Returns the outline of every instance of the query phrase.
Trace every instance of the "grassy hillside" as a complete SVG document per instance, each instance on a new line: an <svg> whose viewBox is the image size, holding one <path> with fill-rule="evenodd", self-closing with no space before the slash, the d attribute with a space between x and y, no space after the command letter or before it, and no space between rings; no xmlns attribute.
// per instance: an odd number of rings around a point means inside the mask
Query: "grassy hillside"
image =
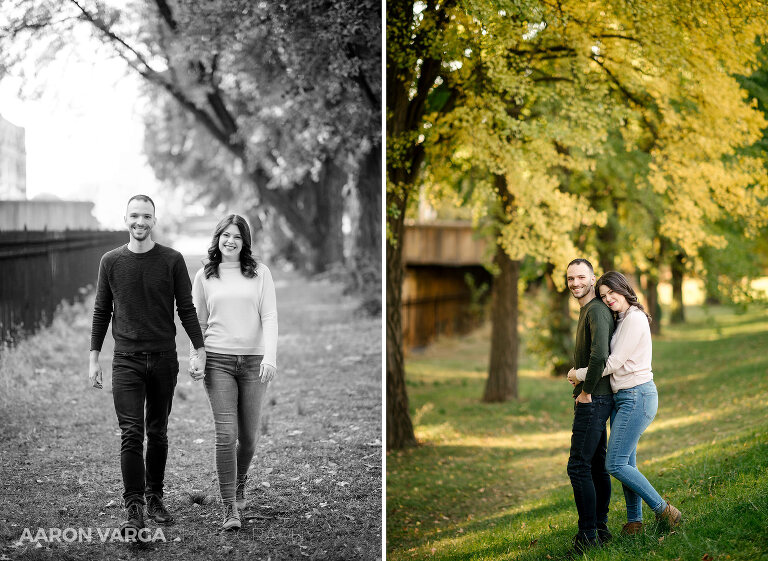
<svg viewBox="0 0 768 561"><path fill-rule="evenodd" d="M415 449L387 454L387 559L508 559L531 560L563 558L576 531L577 514L566 470L572 421L571 387L564 378L551 378L524 359L519 380L520 399L513 403L481 405L490 333L482 330L466 338L442 341L407 362L407 382L417 437L424 444ZM665 327L665 334L654 341L654 374L659 393L659 413L639 443L638 466L660 493L683 511L685 521L682 528L670 534L655 526L653 512L644 504L645 535L619 538L618 532L627 519L621 485L614 480L609 526L617 537L606 549L590 552L588 559L615 560L658 559L699 561L703 559L768 559L768 331L768 313L757 308L740 315L726 309L691 309L686 326Z"/></svg>

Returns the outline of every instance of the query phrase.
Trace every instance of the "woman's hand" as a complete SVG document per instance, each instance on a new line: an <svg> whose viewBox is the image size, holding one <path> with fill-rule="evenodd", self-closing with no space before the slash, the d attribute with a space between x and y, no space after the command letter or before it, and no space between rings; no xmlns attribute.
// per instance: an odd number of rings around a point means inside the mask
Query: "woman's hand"
<svg viewBox="0 0 768 561"><path fill-rule="evenodd" d="M266 364L262 363L260 367L260 379L262 383L267 383L273 380L277 373L277 369L273 366Z"/></svg>
<svg viewBox="0 0 768 561"><path fill-rule="evenodd" d="M571 385L575 387L579 381L576 375L575 370L576 369L571 368L567 374L567 378Z"/></svg>

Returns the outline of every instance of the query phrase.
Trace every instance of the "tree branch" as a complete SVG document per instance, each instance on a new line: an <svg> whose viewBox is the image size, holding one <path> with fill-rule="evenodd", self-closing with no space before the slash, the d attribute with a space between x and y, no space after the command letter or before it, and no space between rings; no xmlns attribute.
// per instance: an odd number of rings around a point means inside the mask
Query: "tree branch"
<svg viewBox="0 0 768 561"><path fill-rule="evenodd" d="M612 82L623 95L626 99L630 101L642 110L648 109L649 100L640 99L637 95L631 92L618 78L615 74L608 69L604 62L600 60L595 54L589 57L600 66ZM652 134L654 138L658 138L659 132L657 126L648 119L643 110L640 114L643 121L646 126Z"/></svg>
<svg viewBox="0 0 768 561"><path fill-rule="evenodd" d="M591 36L596 39L602 39L606 38L617 39L625 40L638 43L638 44L643 45L642 41L634 37L617 34L599 34Z"/></svg>
<svg viewBox="0 0 768 561"><path fill-rule="evenodd" d="M178 25L174 18L173 19L172 11L170 7L165 0L155 0L156 5L161 16L173 33L178 33Z"/></svg>
<svg viewBox="0 0 768 561"><path fill-rule="evenodd" d="M575 49L567 46L560 45L546 48L520 49L509 49L508 52L516 56L527 56L544 55L548 58L556 58L560 56L574 56L576 53Z"/></svg>
<svg viewBox="0 0 768 561"><path fill-rule="evenodd" d="M544 76L532 79L533 82L540 82L544 83L549 82L575 82L572 78L557 76L542 75Z"/></svg>
<svg viewBox="0 0 768 561"><path fill-rule="evenodd" d="M118 55L126 61L130 67L151 83L165 90L185 109L221 144L233 155L239 159L248 167L248 159L246 147L242 140L238 140L219 127L210 114L198 106L173 83L169 82L160 72L156 71L138 51L109 29L106 24L98 19L81 5L78 0L70 0L81 12L84 18L103 34L113 46ZM296 234L305 238L309 229L305 219L278 190L267 189L263 182L254 181L254 188L260 199L271 206L288 220ZM249 174L252 178L263 177L265 172L258 168ZM215 103L224 102L213 92ZM136 58L131 58L125 51Z"/></svg>

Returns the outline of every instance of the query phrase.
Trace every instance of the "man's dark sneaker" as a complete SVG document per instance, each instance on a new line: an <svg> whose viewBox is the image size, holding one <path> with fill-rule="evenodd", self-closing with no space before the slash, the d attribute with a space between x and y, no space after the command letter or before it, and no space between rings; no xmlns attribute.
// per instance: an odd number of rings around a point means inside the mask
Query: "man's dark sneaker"
<svg viewBox="0 0 768 561"><path fill-rule="evenodd" d="M597 530L597 536L599 540L603 545L609 542L614 538L612 534L607 527L607 525L599 524Z"/></svg>
<svg viewBox="0 0 768 561"><path fill-rule="evenodd" d="M600 537L588 538L579 532L572 540L572 548L567 552L566 557L569 559L575 559L580 557L591 548L600 547L602 544L599 538Z"/></svg>
<svg viewBox="0 0 768 561"><path fill-rule="evenodd" d="M131 537L135 539L141 529L145 527L144 516L144 506L139 502L133 502L126 507L127 519L120 525L120 532L123 537Z"/></svg>
<svg viewBox="0 0 768 561"><path fill-rule="evenodd" d="M247 475L237 476L236 493L236 503L238 510L244 510L247 504L247 500L245 495L247 479Z"/></svg>
<svg viewBox="0 0 768 561"><path fill-rule="evenodd" d="M147 495L147 516L159 524L171 524L174 520L173 516L167 510L163 503L162 498L156 495Z"/></svg>

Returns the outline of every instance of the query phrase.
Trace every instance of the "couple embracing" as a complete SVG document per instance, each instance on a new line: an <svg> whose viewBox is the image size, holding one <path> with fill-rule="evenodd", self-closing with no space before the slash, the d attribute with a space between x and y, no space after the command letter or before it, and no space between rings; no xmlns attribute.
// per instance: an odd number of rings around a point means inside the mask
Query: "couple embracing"
<svg viewBox="0 0 768 561"><path fill-rule="evenodd" d="M622 483L626 504L627 522L622 529L622 535L642 533L642 501L646 502L660 520L673 527L681 522L682 516L679 510L664 500L642 473L637 469L636 452L639 439L657 413L658 396L651 369L652 349L650 317L639 302L634 291L622 273L610 271L596 280L591 263L584 259L574 259L567 267L567 286L581 306L574 353L574 367L568 374L568 379L574 387L574 420L568 469L578 513L578 532L573 541L574 553L583 553L588 547L599 546L612 539L607 523L611 491L610 474ZM611 439L607 438L606 422L610 419Z"/></svg>
<svg viewBox="0 0 768 561"><path fill-rule="evenodd" d="M252 257L250 228L244 218L233 213L221 220L215 229L206 262L191 284L183 256L177 251L154 242L150 234L156 222L154 201L144 194L129 199L124 220L129 233L128 243L105 254L100 263L91 334L89 377L92 387L102 389L103 372L98 360L110 321L115 344L112 371L112 395L121 437L120 460L126 518L120 528L124 536L141 536L146 517L162 525L175 521L164 502L164 476L168 451L167 427L179 368L175 340L174 303L183 327L191 341L189 375L195 380L203 380L215 423L215 460L224 512L223 530L240 529L240 510L246 506L245 492L248 469L255 452L260 412L267 385L276 376L277 314L274 284L269 269Z"/></svg>

